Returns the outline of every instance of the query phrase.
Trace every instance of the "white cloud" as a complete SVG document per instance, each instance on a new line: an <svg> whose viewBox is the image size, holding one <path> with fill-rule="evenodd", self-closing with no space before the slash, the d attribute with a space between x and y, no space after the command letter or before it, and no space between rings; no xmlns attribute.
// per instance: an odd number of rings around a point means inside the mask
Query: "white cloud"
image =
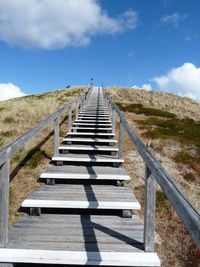
<svg viewBox="0 0 200 267"><path fill-rule="evenodd" d="M152 80L157 83L157 84L161 90L170 92L175 93L182 96L186 96L192 98L192 99L200 101L200 67L196 67L194 64L190 63L184 63L183 65L177 68L174 68L171 70L165 75L158 77L156 77Z"/></svg>
<svg viewBox="0 0 200 267"><path fill-rule="evenodd" d="M151 91L152 89L152 88L151 84L148 84L146 83L144 84L140 87L136 85L132 86L131 88L140 90L145 89L143 90Z"/></svg>
<svg viewBox="0 0 200 267"><path fill-rule="evenodd" d="M161 17L160 20L163 24L171 24L175 26L176 27L178 27L179 23L187 18L189 16L186 14L180 14L177 12L173 13L169 15L166 15Z"/></svg>
<svg viewBox="0 0 200 267"><path fill-rule="evenodd" d="M151 84L148 84L146 83L142 85L142 88L148 91L151 91L152 89Z"/></svg>
<svg viewBox="0 0 200 267"><path fill-rule="evenodd" d="M15 47L15 45L27 48L36 48L53 49L62 48L68 46L81 46L89 44L92 37L97 34L112 34L121 33L126 30L130 30L137 27L138 19L138 13L131 9L116 18L111 17L101 8L100 3L96 0L27 0L18 0L10 1L0 0L0 40L5 42Z"/></svg>
<svg viewBox="0 0 200 267"><path fill-rule="evenodd" d="M26 95L26 94L22 92L20 88L13 84L11 83L2 84L4 83L0 84L0 101L7 100L13 98L24 96Z"/></svg>

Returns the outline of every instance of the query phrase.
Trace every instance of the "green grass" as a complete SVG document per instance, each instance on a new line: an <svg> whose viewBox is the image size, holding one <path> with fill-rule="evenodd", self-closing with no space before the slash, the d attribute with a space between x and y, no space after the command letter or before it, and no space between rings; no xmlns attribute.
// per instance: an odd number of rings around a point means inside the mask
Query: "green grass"
<svg viewBox="0 0 200 267"><path fill-rule="evenodd" d="M157 208L162 207L163 209L163 206L166 210L170 209L171 205L168 200L164 193L161 191L157 191L156 194L156 206Z"/></svg>
<svg viewBox="0 0 200 267"><path fill-rule="evenodd" d="M31 168L32 169L36 168L41 161L44 157L43 153L39 148L32 156L27 163L27 166Z"/></svg>
<svg viewBox="0 0 200 267"><path fill-rule="evenodd" d="M142 130L144 127L150 130L149 136L151 135L152 138L166 138L170 139L172 138L176 139L182 143L183 144L195 144L199 149L200 151L200 123L194 121L190 119L186 119L182 120L176 118L165 120L160 119L156 118L148 118L147 120L139 121L138 122L141 126Z"/></svg>
<svg viewBox="0 0 200 267"><path fill-rule="evenodd" d="M196 171L199 176L200 174L200 154L198 150L196 155L192 155L187 151L182 150L182 151L177 152L174 157L175 162L187 165L189 167L195 171ZM186 175L186 179L189 179L194 180L191 176L187 175Z"/></svg>
<svg viewBox="0 0 200 267"><path fill-rule="evenodd" d="M25 148L20 149L11 159L12 164L13 163L17 163L17 164L23 160L26 155L27 152Z"/></svg>
<svg viewBox="0 0 200 267"><path fill-rule="evenodd" d="M132 112L138 114L143 114L147 116L157 116L167 118L174 118L177 116L173 113L157 109L151 108L146 108L141 104L131 104L127 105L121 102L118 102L116 103L121 110L125 112Z"/></svg>
<svg viewBox="0 0 200 267"><path fill-rule="evenodd" d="M2 121L7 124L11 123L15 123L15 122L14 118L9 116L10 117L7 117Z"/></svg>
<svg viewBox="0 0 200 267"><path fill-rule="evenodd" d="M6 108L4 107L0 107L0 112L4 111Z"/></svg>
<svg viewBox="0 0 200 267"><path fill-rule="evenodd" d="M0 150L1 148L4 144L4 140L1 136L0 139Z"/></svg>
<svg viewBox="0 0 200 267"><path fill-rule="evenodd" d="M3 131L1 132L0 133L0 138L4 137L8 138L13 136L14 134L14 132L12 131Z"/></svg>

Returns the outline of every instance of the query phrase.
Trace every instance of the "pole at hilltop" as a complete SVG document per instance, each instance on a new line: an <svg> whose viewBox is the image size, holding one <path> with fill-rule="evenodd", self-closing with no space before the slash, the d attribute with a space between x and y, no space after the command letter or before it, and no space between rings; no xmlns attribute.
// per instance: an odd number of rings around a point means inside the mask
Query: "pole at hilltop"
<svg viewBox="0 0 200 267"><path fill-rule="evenodd" d="M91 79L91 87L93 87L94 83L94 79L92 77Z"/></svg>

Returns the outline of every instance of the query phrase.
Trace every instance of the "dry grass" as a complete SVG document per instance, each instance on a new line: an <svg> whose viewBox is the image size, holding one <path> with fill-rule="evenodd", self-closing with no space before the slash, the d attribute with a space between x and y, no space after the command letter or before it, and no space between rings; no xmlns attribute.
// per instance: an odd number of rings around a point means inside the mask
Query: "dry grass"
<svg viewBox="0 0 200 267"><path fill-rule="evenodd" d="M64 104L87 89L85 88L73 88L71 89L59 90L45 94L29 96L11 100L0 102L0 119L1 123L0 134L0 149L23 134L28 130L35 126L49 115L54 112ZM22 214L17 210L20 208L22 202L33 190L33 189L39 185L37 182L39 176L42 171L45 170L52 156L53 146L53 137L52 133L53 127L51 125L43 131L14 156L11 161L11 180L10 187L9 223L10 227ZM61 136L67 131L67 126L64 122L61 127ZM67 117L65 113L62 118Z"/></svg>
<svg viewBox="0 0 200 267"><path fill-rule="evenodd" d="M23 134L29 129L33 128L36 124L40 122L64 104L68 102L71 98L76 96L82 92L83 92L84 88L73 88L71 89L59 90L44 94L28 96L0 102L0 119L1 123L0 130L0 148L4 146Z"/></svg>
<svg viewBox="0 0 200 267"><path fill-rule="evenodd" d="M132 103L140 103L148 108L153 108L171 112L176 114L179 118L183 118L187 117L195 120L200 121L200 104L197 103L188 98L184 97L179 97L175 95L166 93L151 91L133 89L123 88L112 87L107 89L108 93L113 97L116 103L121 101L127 103L125 104Z"/></svg>
<svg viewBox="0 0 200 267"><path fill-rule="evenodd" d="M159 111L160 107L164 111L176 114L177 119L184 119L183 114L188 117L199 120L200 110L200 105L193 102L187 99L180 98L173 95L164 94L160 93L135 90L119 89L109 89L109 91L114 101L124 103L124 107L129 107L125 112L126 118L136 131L143 141L167 170L176 180L182 189L198 210L200 210L200 173L194 170L193 166L194 162L191 160L188 165L188 153L186 162L183 151L188 151L190 158L192 156L196 158L197 149L196 144L182 142L173 137L168 138L164 138L155 137L147 134L149 129L145 126L145 121L150 118L159 118L167 121L169 118L164 118L166 114ZM157 190L156 213L156 250L162 262L162 267L200 267L200 252L193 243L185 228L158 185ZM143 160L135 149L127 135L125 135L125 145L124 154L125 162L124 166L128 171L131 176L131 185L142 206L141 216L143 219L144 207L144 178L145 168ZM150 109L151 113L153 109L157 109L154 114L145 114L146 110ZM141 112L141 105L137 105L142 103L145 112ZM194 114L192 109L194 105L197 114ZM179 155L182 155L182 159L176 160ZM165 107L169 100L168 108ZM200 167L199 163L195 168ZM156 102L151 104L151 100ZM152 127L152 131L157 127Z"/></svg>

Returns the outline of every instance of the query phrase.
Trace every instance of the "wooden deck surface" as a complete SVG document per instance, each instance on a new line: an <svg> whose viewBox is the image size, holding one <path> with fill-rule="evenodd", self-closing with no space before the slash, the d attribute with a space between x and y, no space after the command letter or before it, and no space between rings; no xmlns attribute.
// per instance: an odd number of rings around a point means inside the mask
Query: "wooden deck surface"
<svg viewBox="0 0 200 267"><path fill-rule="evenodd" d="M124 161L119 155L119 150L116 145L115 133L111 118L107 116L109 111L101 88L95 88L90 91L82 109L79 113L76 121L69 126L69 130L52 159L51 165L39 176L48 183L50 180L55 182L49 184L42 184L22 203L22 207L30 209L30 213L41 216L31 216L25 213L9 231L7 248L0 248L0 267L10 267L14 263L24 263L27 267L29 263L33 263L37 266L53 264L57 264L66 266L85 265L95 266L99 265L108 266L161 266L156 253L148 253L144 251L144 232L143 225L135 210L140 209L140 205L131 189L126 186L115 186L119 181L130 180L128 173L120 166ZM75 127L79 130L88 128L88 132L70 132ZM106 184L105 180L113 180L116 184ZM68 162L66 166L57 166L61 162ZM95 180L100 180L101 184L93 184ZM91 210L95 210L96 214L92 215ZM39 210L39 213L34 213L35 209ZM120 217L116 211L122 212ZM131 209L134 215L130 216ZM58 179L62 182L57 183Z"/></svg>

